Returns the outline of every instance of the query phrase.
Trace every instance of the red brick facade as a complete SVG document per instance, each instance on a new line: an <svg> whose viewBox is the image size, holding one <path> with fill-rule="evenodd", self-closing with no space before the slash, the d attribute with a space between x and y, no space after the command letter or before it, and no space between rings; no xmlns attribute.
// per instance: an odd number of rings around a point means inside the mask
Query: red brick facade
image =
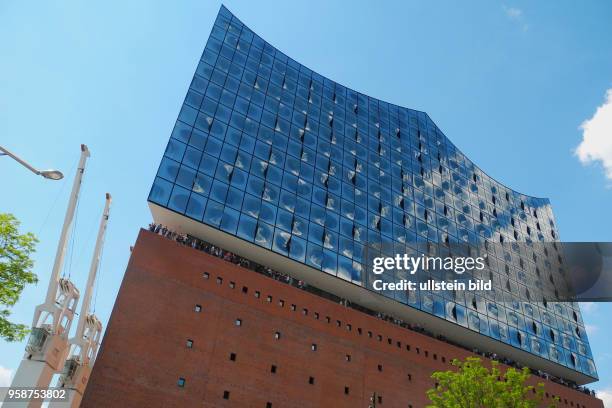
<svg viewBox="0 0 612 408"><path fill-rule="evenodd" d="M301 407L367 407L373 391L380 397L376 407L423 407L428 403L424 392L433 386L432 371L450 368L450 360L470 355L465 350L408 330L325 299L148 232L141 231L130 261L81 407ZM600 400L551 382L546 382L547 393L561 397L560 407L603 407ZM185 379L184 388L177 385L179 378Z"/></svg>

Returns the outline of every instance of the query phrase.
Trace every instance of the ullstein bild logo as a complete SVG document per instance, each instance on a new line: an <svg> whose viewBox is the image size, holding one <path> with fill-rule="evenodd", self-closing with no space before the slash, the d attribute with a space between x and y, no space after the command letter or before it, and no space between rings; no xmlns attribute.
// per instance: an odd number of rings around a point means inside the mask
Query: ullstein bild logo
<svg viewBox="0 0 612 408"><path fill-rule="evenodd" d="M372 274L380 275L387 271L403 271L413 276L419 271L451 271L458 275L462 275L466 272L485 270L485 261L483 257L446 257L421 255L416 257L405 254L397 254L393 257L375 257L372 261ZM430 279L423 281L415 281L404 279L394 282L386 282L381 279L377 279L372 282L372 288L377 291L395 290L404 291L409 290L440 291L467 290L474 291L491 290L492 284L490 280L462 280L441 281Z"/></svg>

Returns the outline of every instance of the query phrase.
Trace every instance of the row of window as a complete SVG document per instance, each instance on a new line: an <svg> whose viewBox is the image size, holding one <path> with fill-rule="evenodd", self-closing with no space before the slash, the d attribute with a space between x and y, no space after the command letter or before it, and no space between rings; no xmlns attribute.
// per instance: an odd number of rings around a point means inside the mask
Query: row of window
<svg viewBox="0 0 612 408"><path fill-rule="evenodd" d="M291 303L290 310L294 312L300 310L302 315L309 316L310 312L308 308L300 308L295 304ZM325 321L330 324L334 321L336 326L340 328L343 326L342 321L333 319L329 316L325 316ZM370 339L375 337L378 341L382 342L384 338L381 334L374 336L371 331L367 331L367 335ZM237 354L231 351L228 357L229 361L237 362ZM270 374L277 374L279 367L273 363L270 367ZM234 325L238 327L242 327L243 323L242 317L234 319ZM281 331L275 331L272 338L279 341L282 337ZM310 350L314 352L318 350L318 343L310 343ZM241 292L246 295L250 292L248 286L241 286ZM236 282L230 280L228 285L230 289L237 289ZM193 348L193 339L187 339L186 344L186 348ZM267 303L273 303L273 295L268 295L264 298ZM222 285L224 278L218 275L215 280L217 284ZM253 292L255 298L262 299L262 293L257 290ZM343 359L347 362L351 362L353 357L349 354L345 354ZM315 385L315 377L309 375L308 380L308 384ZM182 376L178 382L179 387L185 387L185 380ZM282 299L278 299L278 307L284 307L287 303ZM202 312L202 305L196 304L193 311ZM352 331L352 325L346 322L344 325L347 331ZM350 395L350 387L344 386L344 395ZM202 277L206 280L210 280L210 273L204 272ZM321 316L317 311L312 314L315 319L319 320ZM376 368L379 372L383 372L383 364L378 364ZM564 404L574 406L574 402L566 399ZM358 327L356 332L360 335L365 332L362 328ZM224 391L224 399L229 399L229 391ZM394 343L391 338L387 338L387 343L392 346ZM398 348L402 348L402 342L397 340L396 344ZM429 351L424 349L423 353L425 357L429 357ZM413 379L411 374L407 373L407 378L409 382ZM433 352L432 358L438 361L438 355ZM421 354L421 349L417 346L415 350L417 354ZM446 363L446 359L443 355L440 359L442 363ZM382 405L382 396L378 395L378 402ZM406 350L410 351L412 347L406 343ZM553 397L554 399L555 395L550 396L549 393L545 393L547 398ZM581 407L577 402L575 407Z"/></svg>

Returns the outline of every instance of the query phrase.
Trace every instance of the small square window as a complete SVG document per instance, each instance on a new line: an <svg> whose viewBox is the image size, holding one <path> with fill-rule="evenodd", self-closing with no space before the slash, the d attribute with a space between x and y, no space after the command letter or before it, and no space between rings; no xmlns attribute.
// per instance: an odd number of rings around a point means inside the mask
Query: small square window
<svg viewBox="0 0 612 408"><path fill-rule="evenodd" d="M340 320L336 320L336 326L339 327L341 326L341 321Z"/></svg>
<svg viewBox="0 0 612 408"><path fill-rule="evenodd" d="M424 351L425 357L428 357L428 351L426 350Z"/></svg>
<svg viewBox="0 0 612 408"><path fill-rule="evenodd" d="M236 354L234 353L230 353L229 359L231 360L229 361L236 361Z"/></svg>
<svg viewBox="0 0 612 408"><path fill-rule="evenodd" d="M416 353L419 354L420 354L420 349L418 346L416 349Z"/></svg>
<svg viewBox="0 0 612 408"><path fill-rule="evenodd" d="M400 341L397 341L396 344L399 349L400 347L401 349L402 345Z"/></svg>
<svg viewBox="0 0 612 408"><path fill-rule="evenodd" d="M276 373L277 371L277 367L276 365L272 365L270 371L272 373Z"/></svg>
<svg viewBox="0 0 612 408"><path fill-rule="evenodd" d="M319 318L319 313L317 312L314 313L314 317L317 321Z"/></svg>
<svg viewBox="0 0 612 408"><path fill-rule="evenodd" d="M317 349L317 345L316 343L312 343L311 345L311 349L312 351L316 351Z"/></svg>
<svg viewBox="0 0 612 408"><path fill-rule="evenodd" d="M217 277L216 282L216 283L220 285L221 283L222 285L223 279L221 277Z"/></svg>
<svg viewBox="0 0 612 408"><path fill-rule="evenodd" d="M350 394L349 393L349 387L345 386L344 389L345 396L346 395Z"/></svg>
<svg viewBox="0 0 612 408"><path fill-rule="evenodd" d="M347 324L346 327L347 331L351 331L352 330L352 326L351 324Z"/></svg>
<svg viewBox="0 0 612 408"><path fill-rule="evenodd" d="M185 387L186 380L184 379L186 378L180 377L179 378L177 382L177 386L182 388Z"/></svg>
<svg viewBox="0 0 612 408"><path fill-rule="evenodd" d="M194 311L197 312L201 312L202 308L202 306L198 304L196 304L194 308Z"/></svg>
<svg viewBox="0 0 612 408"><path fill-rule="evenodd" d="M255 291L254 297L255 296L256 298L260 298L260 293L259 291Z"/></svg>
<svg viewBox="0 0 612 408"><path fill-rule="evenodd" d="M358 334L361 335L362 335L362 328L359 327L357 330Z"/></svg>
<svg viewBox="0 0 612 408"><path fill-rule="evenodd" d="M377 338L380 343L382 340L382 335L378 335Z"/></svg>
<svg viewBox="0 0 612 408"><path fill-rule="evenodd" d="M412 376L409 372L408 376L408 380L411 381L412 381Z"/></svg>
<svg viewBox="0 0 612 408"><path fill-rule="evenodd" d="M229 400L230 396L230 392L226 390L226 391L223 392L223 399Z"/></svg>
<svg viewBox="0 0 612 408"><path fill-rule="evenodd" d="M241 326L242 324L242 320L240 319L236 319L235 321L235 325L237 326Z"/></svg>
<svg viewBox="0 0 612 408"><path fill-rule="evenodd" d="M378 366L378 371L382 372L383 368L383 367L380 363Z"/></svg>
<svg viewBox="0 0 612 408"><path fill-rule="evenodd" d="M280 307L284 307L285 302L283 301L285 300L280 299L278 303Z"/></svg>
<svg viewBox="0 0 612 408"><path fill-rule="evenodd" d="M436 355L434 352L433 357L433 359L436 360L438 359L437 353Z"/></svg>
<svg viewBox="0 0 612 408"><path fill-rule="evenodd" d="M242 293L247 294L248 292L248 287L244 286L242 288Z"/></svg>
<svg viewBox="0 0 612 408"><path fill-rule="evenodd" d="M294 311L296 310L296 305L294 304L291 305L291 310Z"/></svg>
<svg viewBox="0 0 612 408"><path fill-rule="evenodd" d="M302 311L303 315L308 315L308 309L304 308Z"/></svg>
<svg viewBox="0 0 612 408"><path fill-rule="evenodd" d="M441 358L442 363L446 363L446 359L443 355Z"/></svg>
<svg viewBox="0 0 612 408"><path fill-rule="evenodd" d="M273 296L269 295L267 297L267 302L270 303L272 302L272 297Z"/></svg>
<svg viewBox="0 0 612 408"><path fill-rule="evenodd" d="M267 402L266 404L266 408L272 408L272 404L271 402Z"/></svg>
<svg viewBox="0 0 612 408"><path fill-rule="evenodd" d="M209 276L209 272L204 272L203 274L203 278L205 279L209 279L210 275Z"/></svg>
<svg viewBox="0 0 612 408"><path fill-rule="evenodd" d="M186 347L189 348L193 348L193 340L189 339L187 339L186 343Z"/></svg>
<svg viewBox="0 0 612 408"><path fill-rule="evenodd" d="M231 281L230 280L229 287L233 289L235 288L235 282Z"/></svg>
<svg viewBox="0 0 612 408"><path fill-rule="evenodd" d="M281 333L278 331L276 331L274 337L274 338L278 340L279 339L281 338Z"/></svg>
<svg viewBox="0 0 612 408"><path fill-rule="evenodd" d="M372 338L373 334L371 331L368 331L367 334L369 338Z"/></svg>
<svg viewBox="0 0 612 408"><path fill-rule="evenodd" d="M379 395L378 398L378 403L381 404L382 404L382 396Z"/></svg>
<svg viewBox="0 0 612 408"><path fill-rule="evenodd" d="M310 376L309 379L309 384L313 385L315 381L314 377Z"/></svg>
<svg viewBox="0 0 612 408"><path fill-rule="evenodd" d="M352 361L351 360L351 356L350 354L346 354L345 356L345 360L348 362Z"/></svg>
<svg viewBox="0 0 612 408"><path fill-rule="evenodd" d="M326 322L329 323L331 322L331 318L328 316L326 316Z"/></svg>

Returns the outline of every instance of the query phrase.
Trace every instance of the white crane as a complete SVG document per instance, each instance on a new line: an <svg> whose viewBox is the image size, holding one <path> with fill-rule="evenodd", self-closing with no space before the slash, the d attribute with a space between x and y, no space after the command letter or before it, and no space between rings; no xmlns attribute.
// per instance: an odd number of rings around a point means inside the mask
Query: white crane
<svg viewBox="0 0 612 408"><path fill-rule="evenodd" d="M86 162L90 155L87 145L81 145L81 154L66 213L46 296L45 302L36 307L32 324L32 328L23 359L12 381L11 388L31 387L48 388L54 373L62 369L68 352L68 337L79 297L79 291L69 279L61 278L60 273L63 267L67 244L78 198ZM30 408L40 407L42 403L39 399L11 406L22 406Z"/></svg>
<svg viewBox="0 0 612 408"><path fill-rule="evenodd" d="M74 337L70 339L70 352L57 386L66 389L68 399L60 401L52 401L48 407L68 407L75 408L79 407L90 376L100 342L102 324L95 315L89 313L92 294L99 266L109 216L111 197L107 192L105 205L99 227L94 253L91 264L84 296L81 306L77 328Z"/></svg>

